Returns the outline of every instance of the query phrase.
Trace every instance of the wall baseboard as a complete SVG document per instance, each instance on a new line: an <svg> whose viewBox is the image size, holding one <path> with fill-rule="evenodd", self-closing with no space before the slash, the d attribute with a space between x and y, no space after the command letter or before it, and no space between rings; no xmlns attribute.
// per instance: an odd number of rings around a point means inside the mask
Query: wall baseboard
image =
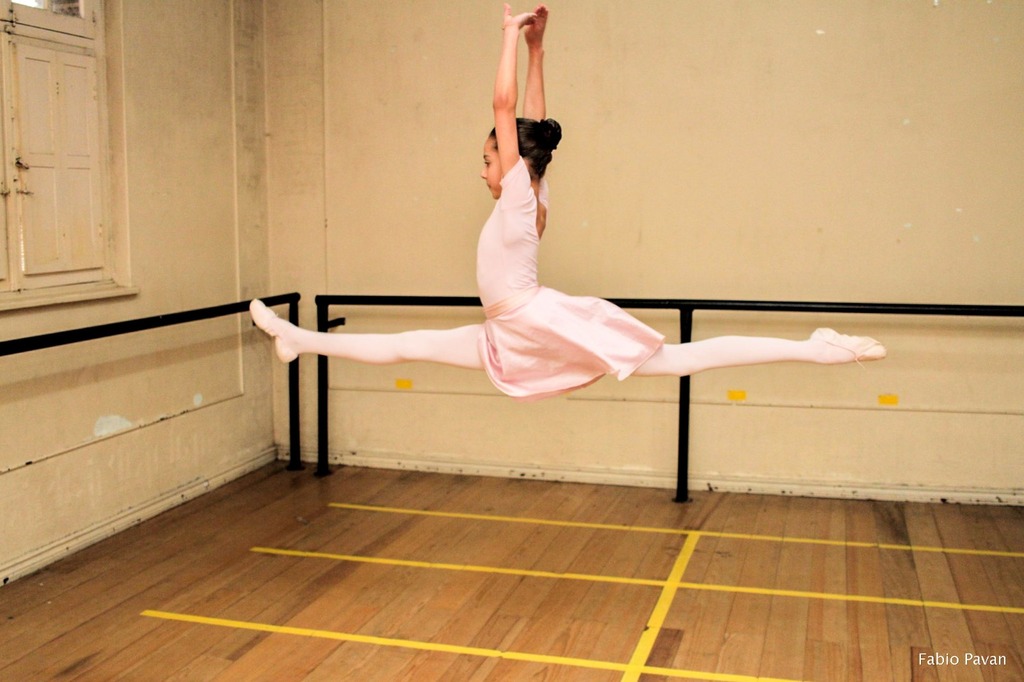
<svg viewBox="0 0 1024 682"><path fill-rule="evenodd" d="M372 468L403 470L459 475L482 476L517 479L632 486L671 489L675 488L675 473L623 469L587 468L582 467L572 468L543 467L527 463L501 463L465 460L452 460L430 457L411 457L403 453L366 451L359 452L330 453L329 460L330 464Z"/></svg>
<svg viewBox="0 0 1024 682"><path fill-rule="evenodd" d="M4 584L33 573L69 555L136 525L275 461L277 452L275 446L264 449L247 460L212 477L195 479L153 498L144 501L119 513L69 535L0 566L0 584Z"/></svg>
<svg viewBox="0 0 1024 682"><path fill-rule="evenodd" d="M950 488L844 481L799 481L751 477L698 474L691 475L689 485L691 491L711 491L827 498L942 503L1024 506L1024 489L988 489ZM362 451L330 453L329 462L336 465L480 476L658 488L674 490L676 483L675 472L597 468L544 468L526 463L501 463L446 459L439 457L415 457L393 452ZM315 452L303 451L303 461L316 461Z"/></svg>
<svg viewBox="0 0 1024 682"><path fill-rule="evenodd" d="M877 500L910 502L1018 506L1024 505L1024 490L949 488L840 481L802 481L716 476L703 478L690 477L690 490L708 490L718 492L732 492L840 499Z"/></svg>

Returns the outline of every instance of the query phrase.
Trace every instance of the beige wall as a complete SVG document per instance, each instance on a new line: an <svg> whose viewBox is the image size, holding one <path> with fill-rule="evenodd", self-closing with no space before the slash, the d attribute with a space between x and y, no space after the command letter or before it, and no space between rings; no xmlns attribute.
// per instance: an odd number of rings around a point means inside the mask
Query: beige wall
<svg viewBox="0 0 1024 682"><path fill-rule="evenodd" d="M1022 178L1024 174L1024 6L1018 3L887 1L867 3L789 2L694 3L665 0L629 4L597 0L553 2L547 54L549 113L563 124L565 138L549 171L553 205L542 252L541 281L571 293L613 296L1013 304L1024 303ZM276 288L335 293L472 295L475 237L492 204L478 175L498 47L499 2L363 3L327 0L321 3L270 2L268 118L273 281ZM695 379L692 474L696 485L780 492L983 500L1022 499L1024 346L1020 321L728 314L698 317L696 336L738 333L803 337L819 324L877 336L890 346L891 360L864 368L770 367L712 373ZM610 379L573 396L525 406L500 398L481 375L420 365L380 369L334 362L331 453L338 459L384 466L670 485L674 473L675 381L634 379L620 386ZM334 310L349 317L349 331L384 331L479 322L479 312ZM639 314L672 335L672 317ZM304 443L315 443L312 409L306 412ZM898 395L898 406L879 404L882 396ZM746 391L746 401L729 400L730 391Z"/></svg>
<svg viewBox="0 0 1024 682"><path fill-rule="evenodd" d="M554 202L542 258L542 280L571 293L630 296L1021 304L1024 299L1020 179L1024 174L1023 6L1018 3L827 2L633 3L625 16L618 2L553 2L547 64L550 110L567 134L550 172ZM313 325L312 296L321 293L473 294L475 236L491 205L478 174L498 44L498 5L468 0L417 3L302 0L224 3L179 0L157 3L111 0L106 4L112 229L127 239L132 297L0 314L3 339L299 290L305 325ZM1024 347L1019 321L707 314L698 318L697 337L736 332L799 337L824 323L885 339L892 359L863 368L769 367L711 373L694 379L693 481L732 489L1021 502ZM245 320L231 319L0 359L0 578L16 576L267 461L287 438L283 370ZM606 381L570 397L524 406L499 396L480 374L421 365L380 369L333 363L334 458L374 465L669 486L674 475L675 381ZM350 330L383 331L478 322L479 311L349 310ZM305 359L303 442L314 448L313 362ZM641 317L672 335L673 317L643 313ZM879 405L879 395L898 395L898 406Z"/></svg>
<svg viewBox="0 0 1024 682"><path fill-rule="evenodd" d="M13 578L273 459L271 360L267 343L238 318L228 318L0 359L0 518L0 579ZM194 0L154 3L114 1L106 3L109 99L112 228L130 240L131 283L140 293L127 298L0 313L1 338L11 338L219 304L269 292L264 135L263 15L259 3L212 3Z"/></svg>

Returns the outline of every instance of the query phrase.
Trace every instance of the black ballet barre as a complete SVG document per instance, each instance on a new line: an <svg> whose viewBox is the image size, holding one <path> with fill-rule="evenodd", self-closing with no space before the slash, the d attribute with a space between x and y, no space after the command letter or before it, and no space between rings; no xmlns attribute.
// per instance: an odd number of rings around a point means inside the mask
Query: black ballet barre
<svg viewBox="0 0 1024 682"><path fill-rule="evenodd" d="M966 317L1024 317L1024 306L992 305L922 304L811 302L735 301L723 300L607 298L611 302L624 309L650 309L677 310L680 315L680 342L692 342L693 316L697 310L823 313L945 316ZM319 295L315 297L318 331L324 332L345 324L345 318L329 319L329 307L333 305L370 306L463 307L480 307L481 303L478 297L365 295ZM688 502L689 435L690 417L690 377L680 377L678 425L678 464L675 502ZM318 397L318 455L316 476L331 474L328 463L328 442L329 370L327 357L319 356L318 361L317 393Z"/></svg>
<svg viewBox="0 0 1024 682"><path fill-rule="evenodd" d="M248 313L249 300L222 305L111 323L8 340L0 341L0 357L131 333L227 316L240 313ZM289 364L289 409L290 455L288 470L300 470L304 468L301 461L299 410L299 363L294 361ZM288 320L297 325L299 321L299 293L289 293L260 299L269 307L288 304Z"/></svg>

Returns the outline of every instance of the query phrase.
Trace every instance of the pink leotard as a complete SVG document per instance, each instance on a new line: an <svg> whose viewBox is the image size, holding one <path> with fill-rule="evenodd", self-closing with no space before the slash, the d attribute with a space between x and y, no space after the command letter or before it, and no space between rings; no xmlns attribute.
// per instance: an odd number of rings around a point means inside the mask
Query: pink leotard
<svg viewBox="0 0 1024 682"><path fill-rule="evenodd" d="M548 186L543 178L539 185L539 197L535 196L526 163L521 159L502 179L502 193L480 235L477 258L477 278L479 294L487 317L478 340L480 355L489 378L499 390L518 400L529 401L566 393L592 383L607 374L615 374L621 381L630 375L663 345L665 337L602 298L570 296L538 284L537 267L540 241L536 228L538 200L548 207Z"/></svg>

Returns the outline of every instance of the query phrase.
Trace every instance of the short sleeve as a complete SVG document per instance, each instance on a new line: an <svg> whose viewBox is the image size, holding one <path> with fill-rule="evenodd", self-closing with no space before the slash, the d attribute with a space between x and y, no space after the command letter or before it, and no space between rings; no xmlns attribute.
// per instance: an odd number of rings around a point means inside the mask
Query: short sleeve
<svg viewBox="0 0 1024 682"><path fill-rule="evenodd" d="M524 160L521 156L516 164L501 180L502 192L499 201L503 209L510 209L514 210L521 209L531 204L534 200L529 172Z"/></svg>

